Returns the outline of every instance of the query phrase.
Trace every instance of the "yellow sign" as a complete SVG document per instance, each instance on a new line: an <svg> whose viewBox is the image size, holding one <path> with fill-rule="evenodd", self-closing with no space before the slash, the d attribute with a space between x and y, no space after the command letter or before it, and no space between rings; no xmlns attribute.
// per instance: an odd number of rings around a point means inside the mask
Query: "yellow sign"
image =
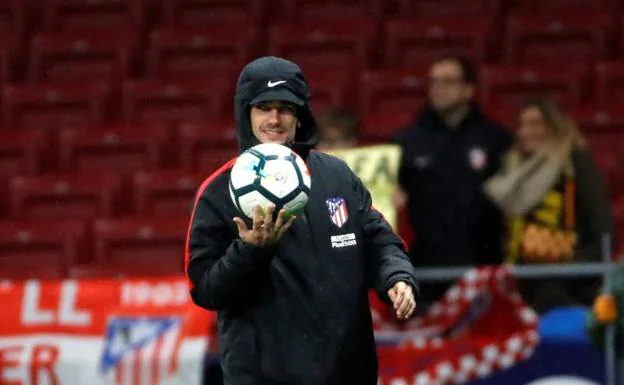
<svg viewBox="0 0 624 385"><path fill-rule="evenodd" d="M356 175L360 178L371 194L373 205L382 213L393 228L396 229L397 223L397 215L396 210L392 201L392 194L397 185L398 171L401 153L400 147L396 145L378 145L374 146L360 147L341 150L330 151L326 152L345 161Z"/></svg>

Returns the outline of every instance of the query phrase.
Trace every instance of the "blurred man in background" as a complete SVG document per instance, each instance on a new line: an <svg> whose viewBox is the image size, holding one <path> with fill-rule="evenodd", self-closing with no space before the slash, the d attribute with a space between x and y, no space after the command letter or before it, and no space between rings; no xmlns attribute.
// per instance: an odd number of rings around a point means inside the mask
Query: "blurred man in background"
<svg viewBox="0 0 624 385"><path fill-rule="evenodd" d="M423 106L415 122L397 136L397 142L402 148L402 159L399 174L400 189L395 193L395 203L400 207L407 205L410 221L417 238L411 248L412 261L417 266L457 266L478 265L502 262L502 245L503 223L499 212L482 192L482 183L500 168L500 158L512 142L511 134L485 116L474 99L477 76L474 68L469 61L461 57L449 56L436 61L430 68L429 102ZM434 301L443 294L446 285L423 285L422 292L424 302Z"/></svg>
<svg viewBox="0 0 624 385"><path fill-rule="evenodd" d="M342 149L354 147L358 144L360 131L360 121L357 115L348 109L331 109L319 117L317 121L318 127L318 133L319 141L316 148L321 151L325 151Z"/></svg>

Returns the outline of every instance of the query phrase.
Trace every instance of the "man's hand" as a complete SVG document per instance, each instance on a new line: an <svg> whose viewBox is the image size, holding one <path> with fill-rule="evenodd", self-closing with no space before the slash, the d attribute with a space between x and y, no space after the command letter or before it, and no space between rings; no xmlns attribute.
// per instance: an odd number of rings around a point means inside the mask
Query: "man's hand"
<svg viewBox="0 0 624 385"><path fill-rule="evenodd" d="M388 292L388 295L392 302L398 319L408 319L413 313L416 307L416 303L411 285L405 282L401 281L395 284Z"/></svg>
<svg viewBox="0 0 624 385"><path fill-rule="evenodd" d="M263 218L262 214L262 210L260 206L256 206L253 211L253 224L250 230L243 220L238 217L233 218L238 228L240 238L245 242L257 246L270 246L276 244L282 236L292 225L296 217L292 216L286 222L285 217L285 210L281 209L275 222L273 222L273 214L276 206L269 206Z"/></svg>

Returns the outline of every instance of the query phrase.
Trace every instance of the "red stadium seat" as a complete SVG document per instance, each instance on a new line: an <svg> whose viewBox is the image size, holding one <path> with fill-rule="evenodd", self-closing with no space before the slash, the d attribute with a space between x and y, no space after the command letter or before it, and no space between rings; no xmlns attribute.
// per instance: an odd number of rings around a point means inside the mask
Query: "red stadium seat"
<svg viewBox="0 0 624 385"><path fill-rule="evenodd" d="M610 14L585 12L575 13L558 12L554 14L540 15L532 14L510 16L507 25L507 37L505 43L506 50L505 54L507 62L511 64L518 61L529 62L559 60L582 61L586 62L598 59L603 59L609 57L608 46L613 31Z"/></svg>
<svg viewBox="0 0 624 385"><path fill-rule="evenodd" d="M385 1L381 0L281 0L280 6L282 10L284 18L291 21L324 21L334 19L339 20L352 19L356 20L361 19L380 17L384 12Z"/></svg>
<svg viewBox="0 0 624 385"><path fill-rule="evenodd" d="M343 68L337 68L333 70L328 70L325 68L319 68L311 67L309 68L302 68L309 83L311 92L311 102L315 113L321 113L331 108L336 108L348 106L355 102L352 96L357 94L357 83L353 69Z"/></svg>
<svg viewBox="0 0 624 385"><path fill-rule="evenodd" d="M613 204L613 211L615 226L617 232L616 239L616 257L619 257L621 261L624 256L624 195L620 195L614 199Z"/></svg>
<svg viewBox="0 0 624 385"><path fill-rule="evenodd" d="M162 155L161 144L165 139L162 134L148 128L135 125L103 127L99 129L87 130L68 129L63 131L60 136L60 168L65 171L77 171L86 172L102 170L114 171L122 174L143 170L157 169L162 162Z"/></svg>
<svg viewBox="0 0 624 385"><path fill-rule="evenodd" d="M23 72L22 53L23 49L19 41L13 35L0 36L0 86L12 82L16 79L16 73L18 69L21 76Z"/></svg>
<svg viewBox="0 0 624 385"><path fill-rule="evenodd" d="M572 64L563 65L518 65L485 67L481 72L481 94L484 104L493 108L507 108L516 109L525 97L536 94L549 94L565 107L572 107L578 105L582 100L585 87L585 71L583 67Z"/></svg>
<svg viewBox="0 0 624 385"><path fill-rule="evenodd" d="M616 102L620 102L624 101L624 61L618 61L614 62L601 62L596 65L595 94L596 100L603 103Z"/></svg>
<svg viewBox="0 0 624 385"><path fill-rule="evenodd" d="M593 155L597 165L601 172L607 186L610 196L613 197L624 194L624 175L621 171L621 165L624 164L624 135L621 133L604 133L598 134L596 133L591 135L587 135L587 139L590 151Z"/></svg>
<svg viewBox="0 0 624 385"><path fill-rule="evenodd" d="M621 7L618 3L619 0L595 0L591 1L581 0L513 0L513 10L515 11L550 14L563 11L574 11L579 12L583 11L588 12L597 11L601 11L605 12L614 11Z"/></svg>
<svg viewBox="0 0 624 385"><path fill-rule="evenodd" d="M262 20L265 7L262 0L161 0L160 4L164 14L163 16L165 24L169 26L193 25L197 26L201 26L209 24L218 24L229 23L237 25L254 24Z"/></svg>
<svg viewBox="0 0 624 385"><path fill-rule="evenodd" d="M212 124L200 124L194 123L182 124L179 128L179 164L186 170L196 169L208 175L225 163L238 155L238 148L236 142L236 132L233 124L228 122L223 122Z"/></svg>
<svg viewBox="0 0 624 385"><path fill-rule="evenodd" d="M95 263L114 266L121 271L128 270L141 271L145 275L160 275L183 274L184 248L189 221L188 215L181 217L169 217L158 220L151 218L129 218L121 220L97 220L94 226L94 235Z"/></svg>
<svg viewBox="0 0 624 385"><path fill-rule="evenodd" d="M10 215L14 218L39 218L43 219L109 217L122 210L120 198L122 185L122 178L115 174L91 173L87 174L67 175L50 175L34 177L15 177L10 180Z"/></svg>
<svg viewBox="0 0 624 385"><path fill-rule="evenodd" d="M23 38L28 26L29 2L24 0L5 0L0 3L0 32L4 35L10 35L15 38Z"/></svg>
<svg viewBox="0 0 624 385"><path fill-rule="evenodd" d="M30 78L34 81L52 80L63 81L86 79L104 79L111 80L121 76L127 76L131 74L135 57L135 51L138 45L137 37L124 32L108 31L98 31L96 32L48 33L35 36L31 44L31 67Z"/></svg>
<svg viewBox="0 0 624 385"><path fill-rule="evenodd" d="M398 9L396 14L413 16L424 19L447 17L453 18L458 17L482 17L494 14L498 9L499 1L493 0L420 0L416 1L410 0L398 0L397 5Z"/></svg>
<svg viewBox="0 0 624 385"><path fill-rule="evenodd" d="M204 74L208 71L213 70L230 71L234 68L242 68L251 57L254 44L257 39L257 31L255 27L236 25L219 25L182 29L160 30L153 31L150 38L151 44L148 54L147 70L150 75L170 76L171 75Z"/></svg>
<svg viewBox="0 0 624 385"><path fill-rule="evenodd" d="M620 229L624 229L624 195L623 195L616 197L613 202L613 208L615 223L617 228Z"/></svg>
<svg viewBox="0 0 624 385"><path fill-rule="evenodd" d="M221 116L226 112L231 113L230 107L235 85L235 81L225 73L213 73L209 76L168 79L162 79L127 81L123 85L123 112L125 120L129 122L151 121L158 120L174 123L187 120L200 119L211 119Z"/></svg>
<svg viewBox="0 0 624 385"><path fill-rule="evenodd" d="M5 220L0 222L0 278L13 279L64 279L69 266L77 261L85 250L86 225L80 221L56 219L45 221Z"/></svg>
<svg viewBox="0 0 624 385"><path fill-rule="evenodd" d="M189 215L191 211L194 198L198 188L209 174L205 173L192 172L177 170L168 170L157 172L136 174L134 178L134 206L137 214L151 216L180 216Z"/></svg>
<svg viewBox="0 0 624 385"><path fill-rule="evenodd" d="M44 25L49 30L78 30L83 31L93 29L112 31L123 29L132 29L141 31L145 29L146 17L146 0L117 0L95 1L73 0L43 0Z"/></svg>
<svg viewBox="0 0 624 385"><path fill-rule="evenodd" d="M363 72L360 82L361 91L360 92L360 110L367 114L378 113L383 113L410 112L418 110L423 102L427 99L428 79L428 69L424 67L418 68L413 68L372 70Z"/></svg>
<svg viewBox="0 0 624 385"><path fill-rule="evenodd" d="M574 110L574 115L578 122L580 127L589 135L593 133L601 133L606 132L621 133L624 139L624 111L620 104L601 104L590 105L586 105L581 108Z"/></svg>
<svg viewBox="0 0 624 385"><path fill-rule="evenodd" d="M45 147L46 152L51 152L46 147L46 137L42 131L4 131L0 130L0 180L5 177L21 175L31 175L40 171L42 167L42 156Z"/></svg>
<svg viewBox="0 0 624 385"><path fill-rule="evenodd" d="M289 23L270 25L269 30L269 53L278 56L291 60L303 67L348 68L354 70L367 67L371 61L371 45L373 45L376 31L376 25L374 21L356 21L346 20L341 22L335 21L320 23Z"/></svg>
<svg viewBox="0 0 624 385"><path fill-rule="evenodd" d="M412 109L413 113L408 110L404 112L384 113L372 113L364 116L362 122L362 132L361 134L364 142L377 142L381 140L385 141L389 140L408 125L414 121L416 114L416 110Z"/></svg>
<svg viewBox="0 0 624 385"><path fill-rule="evenodd" d="M102 122L107 114L110 91L108 84L100 82L83 82L68 84L14 85L4 87L3 92L4 103L3 108L3 119L6 124L22 127L45 128L55 128L64 124L79 123L93 123Z"/></svg>
<svg viewBox="0 0 624 385"><path fill-rule="evenodd" d="M464 56L476 62L484 61L487 54L487 23L485 19L473 18L441 19L406 19L402 18L387 20L385 28L385 63L389 66L406 66L430 64L442 56L451 52L455 55Z"/></svg>
<svg viewBox="0 0 624 385"><path fill-rule="evenodd" d="M409 214L406 206L402 208L397 211L397 232L403 240L408 247L412 245L415 239L415 234L413 229L409 221Z"/></svg>
<svg viewBox="0 0 624 385"><path fill-rule="evenodd" d="M487 106L487 114L489 118L496 122L501 124L508 129L513 131L516 128L518 111L515 105L510 105L496 106Z"/></svg>

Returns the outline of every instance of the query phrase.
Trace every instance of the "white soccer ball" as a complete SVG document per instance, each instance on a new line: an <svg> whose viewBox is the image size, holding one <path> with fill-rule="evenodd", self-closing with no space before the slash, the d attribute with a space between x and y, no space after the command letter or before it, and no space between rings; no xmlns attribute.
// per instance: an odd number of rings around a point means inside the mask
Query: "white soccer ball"
<svg viewBox="0 0 624 385"><path fill-rule="evenodd" d="M276 211L284 207L288 215L295 214L303 209L307 203L311 185L310 173L303 159L289 148L279 144L260 144L249 149L239 156L232 169L230 175L229 189L232 200L239 211L249 218L253 218L253 208L258 205L264 209L271 205L276 205Z"/></svg>

